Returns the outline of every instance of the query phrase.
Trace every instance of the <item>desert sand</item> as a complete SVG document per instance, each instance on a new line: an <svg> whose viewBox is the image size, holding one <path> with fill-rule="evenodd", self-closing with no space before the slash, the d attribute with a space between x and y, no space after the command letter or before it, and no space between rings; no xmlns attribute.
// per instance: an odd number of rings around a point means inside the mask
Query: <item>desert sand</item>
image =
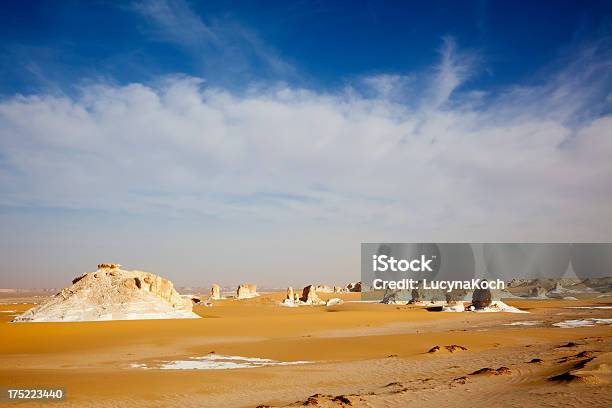
<svg viewBox="0 0 612 408"><path fill-rule="evenodd" d="M502 313L448 313L428 311L426 307L358 302L360 293L319 293L320 299L341 298L344 303L330 307L323 306L279 307L286 295L285 291L243 300L215 300L213 307L195 306L199 319L42 323L9 323L13 316L32 307L33 298L2 298L0 308L0 384L10 387L64 387L68 398L54 406L81 407L178 407L331 406L398 407L529 406L612 406L611 358L612 348L612 302L605 299L547 300L508 299L504 302L529 312L524 314ZM20 407L49 405L45 403L16 403ZM180 369L208 367L245 367L229 369Z"/></svg>

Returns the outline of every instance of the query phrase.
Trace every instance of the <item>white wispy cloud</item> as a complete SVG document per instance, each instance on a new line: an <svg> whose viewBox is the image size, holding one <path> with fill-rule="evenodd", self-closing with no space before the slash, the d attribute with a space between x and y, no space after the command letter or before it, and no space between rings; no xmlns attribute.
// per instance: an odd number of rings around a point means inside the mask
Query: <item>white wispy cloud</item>
<svg viewBox="0 0 612 408"><path fill-rule="evenodd" d="M187 3L181 0L169 2L164 0L146 0L148 1L137 2L133 4L133 9L148 19L157 29L155 32L159 39L174 42L180 45L185 45L191 47L199 47L206 46L208 43L217 44L219 40L212 31L201 19L198 15L193 12Z"/></svg>
<svg viewBox="0 0 612 408"><path fill-rule="evenodd" d="M542 239L547 240L609 240L612 223L609 210L612 206L612 116L589 108L609 102L609 65L606 54L592 53L556 69L556 74L532 86L510 87L486 98L486 106L474 107L474 94L457 93L458 86L475 72L473 58L464 59L452 41L446 40L439 65L432 67L421 87L427 90L415 106L399 103L390 95L406 81L404 76L377 77L369 82L380 89L375 96L364 96L357 91L326 93L279 84L253 88L238 94L222 88L205 86L198 77L167 77L155 84L99 85L86 87L78 97L48 95L16 96L0 101L0 204L5 207L60 208L205 219L249 225L263 221L273 230L287 223L318 224L345 230L359 227L363 238L430 240ZM99 192L109 192L121 199L101 200Z"/></svg>
<svg viewBox="0 0 612 408"><path fill-rule="evenodd" d="M276 75L295 75L295 70L292 65L280 56L278 51L261 39L256 32L245 27L235 21L227 19L216 19L206 22L194 11L186 1L182 0L169 1L165 0L144 0L133 3L131 10L142 16L150 23L148 31L154 40L171 43L185 50L200 62L204 69L204 73L214 72L218 75L222 71L245 75L250 74L252 70L268 71Z"/></svg>

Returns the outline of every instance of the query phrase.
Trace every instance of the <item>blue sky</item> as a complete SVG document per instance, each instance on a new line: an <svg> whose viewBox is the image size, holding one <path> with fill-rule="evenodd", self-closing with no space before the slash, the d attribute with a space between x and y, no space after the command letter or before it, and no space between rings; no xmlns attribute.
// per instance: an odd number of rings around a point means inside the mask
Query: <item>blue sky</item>
<svg viewBox="0 0 612 408"><path fill-rule="evenodd" d="M612 234L612 23L611 2L382 2L201 2L146 0L130 2L8 2L0 12L0 256L3 261L0 286L60 286L100 262L116 262L166 275L180 284L199 286L253 281L264 285L341 284L358 279L360 242L550 242L611 241Z"/></svg>
<svg viewBox="0 0 612 408"><path fill-rule="evenodd" d="M465 86L495 86L529 80L570 48L609 35L612 4L608 1L495 2L479 1L470 2L312 1L167 2L163 1L125 2L34 1L29 3L7 2L0 13L0 44L3 80L0 84L1 94L29 93L56 87L66 92L74 91L74 86L93 78L102 78L120 83L149 81L161 75L180 73L204 78L211 83L239 87L256 80L284 80L315 88L338 88L356 77L381 73L403 73L424 70L437 60L442 36L452 36L460 46L478 51L483 59L482 68L486 73Z"/></svg>

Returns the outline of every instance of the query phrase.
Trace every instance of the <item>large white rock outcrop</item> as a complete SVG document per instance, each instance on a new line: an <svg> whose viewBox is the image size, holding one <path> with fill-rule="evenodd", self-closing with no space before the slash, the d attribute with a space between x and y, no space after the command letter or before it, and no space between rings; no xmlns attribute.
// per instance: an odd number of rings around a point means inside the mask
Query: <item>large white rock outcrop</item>
<svg viewBox="0 0 612 408"><path fill-rule="evenodd" d="M256 290L256 285L254 284L245 283L238 286L237 293L236 295L237 299L247 299L255 297L259 295Z"/></svg>
<svg viewBox="0 0 612 408"><path fill-rule="evenodd" d="M78 321L157 319L190 318L200 318L192 310L193 305L190 298L179 294L174 288L172 282L159 276L147 272L122 270L119 264L100 264L95 272L86 273L74 279L71 286L64 289L45 302L16 317L13 322L55 322Z"/></svg>

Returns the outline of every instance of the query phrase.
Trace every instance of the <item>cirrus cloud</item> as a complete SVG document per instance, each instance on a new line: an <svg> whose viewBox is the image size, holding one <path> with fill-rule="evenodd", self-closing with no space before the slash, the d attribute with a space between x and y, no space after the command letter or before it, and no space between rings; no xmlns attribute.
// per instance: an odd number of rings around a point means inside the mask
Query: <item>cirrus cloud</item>
<svg viewBox="0 0 612 408"><path fill-rule="evenodd" d="M153 84L112 85L100 83L83 88L77 97L44 94L6 98L0 102L0 204L5 208L59 208L192 218L241 223L264 222L277 229L286 222L344 227L359 225L366 231L394 231L413 239L496 239L602 240L611 239L612 175L612 118L609 114L610 55L586 50L540 83L506 88L493 94L476 90L461 92L461 87L476 71L474 54L461 54L452 40L446 38L439 64L416 80L396 74L371 77L335 93L296 88L286 84L254 85L240 93L206 85L199 78L180 76L166 77ZM100 200L99 191L112 191L120 200Z"/></svg>

